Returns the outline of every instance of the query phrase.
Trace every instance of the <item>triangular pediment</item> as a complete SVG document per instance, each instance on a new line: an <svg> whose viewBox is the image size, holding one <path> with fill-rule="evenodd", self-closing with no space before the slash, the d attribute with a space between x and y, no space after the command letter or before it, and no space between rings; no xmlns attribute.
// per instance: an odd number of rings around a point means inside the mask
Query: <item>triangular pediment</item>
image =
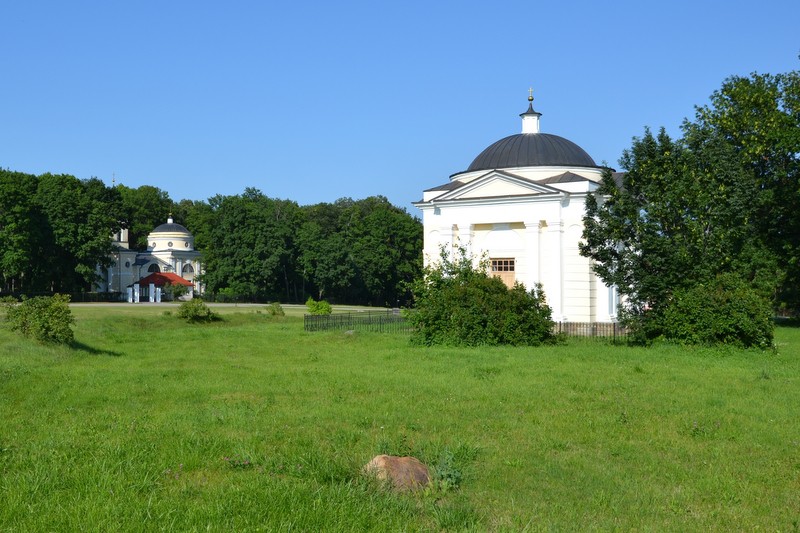
<svg viewBox="0 0 800 533"><path fill-rule="evenodd" d="M501 171L492 171L436 197L436 200L450 200L473 199L516 196L557 195L562 192L548 185L542 184L517 175Z"/></svg>

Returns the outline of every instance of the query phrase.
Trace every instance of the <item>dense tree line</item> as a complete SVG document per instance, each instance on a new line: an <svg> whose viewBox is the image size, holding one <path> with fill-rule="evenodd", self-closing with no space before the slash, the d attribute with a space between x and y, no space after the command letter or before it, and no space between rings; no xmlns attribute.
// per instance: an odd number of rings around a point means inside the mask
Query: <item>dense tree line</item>
<svg viewBox="0 0 800 533"><path fill-rule="evenodd" d="M111 250L110 235L119 227L122 214L122 201L118 190L106 187L99 179L78 180L74 176L46 174L37 176L0 169L0 274L2 278L2 290L9 292L71 292L89 289L94 279L96 266L109 264L108 254Z"/></svg>
<svg viewBox="0 0 800 533"><path fill-rule="evenodd" d="M196 247L204 254L205 273L203 277L209 296L220 299L304 301L309 295L337 302L381 305L405 303L409 296L407 286L422 270L422 227L420 221L380 196L357 200L345 198L333 202L300 207L296 202L270 198L257 189L248 188L241 195L227 196L217 195L206 201L172 200L166 192L150 185L132 188L121 185L109 188L97 179L80 180L72 176L46 174L38 176L0 169L0 292L90 292L97 265L108 265L111 249L110 235L123 227L128 229L131 248L144 251L150 230L165 222L168 212L194 234Z"/></svg>
<svg viewBox="0 0 800 533"><path fill-rule="evenodd" d="M695 326L675 323L678 317L687 316L687 302L700 302L699 294L717 296L703 300L726 302L727 310L707 308L690 314L727 315L751 301L750 309L741 315L742 336L747 322L756 323L764 313L759 301L796 312L800 304L800 72L783 74L731 77L712 96L709 105L697 108L694 121L684 121L681 138L673 139L662 130L655 134L648 130L625 151L620 163L625 172L621 185L607 172L597 196L588 200L582 253L594 260L596 273L607 283L616 285L624 296L623 314L645 338L679 336L678 331ZM723 326L709 318L707 332L696 336L708 336Z"/></svg>
<svg viewBox="0 0 800 533"><path fill-rule="evenodd" d="M383 197L372 197L356 201L349 198L302 207L291 201L268 198L256 189L247 189L242 195L210 198L208 207L193 205L187 219L194 217L197 228L203 228L197 238L199 242L209 241L205 251L206 281L209 292L218 296L303 302L308 295L337 302L379 305L393 305L406 302L410 296L408 285L422 270L422 227L419 220L391 204Z"/></svg>

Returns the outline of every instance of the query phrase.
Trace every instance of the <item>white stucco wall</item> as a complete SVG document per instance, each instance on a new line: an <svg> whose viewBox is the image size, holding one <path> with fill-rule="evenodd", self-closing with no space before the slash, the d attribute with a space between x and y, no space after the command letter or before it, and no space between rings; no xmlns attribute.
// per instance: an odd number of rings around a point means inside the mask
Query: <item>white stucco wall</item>
<svg viewBox="0 0 800 533"><path fill-rule="evenodd" d="M194 250L194 240L192 236L181 232L160 232L148 234L148 251L154 252L175 251L190 251Z"/></svg>
<svg viewBox="0 0 800 533"><path fill-rule="evenodd" d="M616 312L609 312L609 290L591 270L590 260L580 255L578 245L581 238L586 195L584 191L592 185L582 182L552 185L552 187L576 189L574 193L535 194L508 198L504 193L511 189L521 192L517 185L494 182L473 190L461 197L447 191L436 191L433 199L415 204L422 210L424 230L424 252L426 262L437 260L441 244L450 250L455 245L462 246L476 258L485 254L490 258L514 258L516 265L515 278L529 288L536 283L541 283L555 320L565 320L573 322L611 321ZM438 202L434 198L448 195L452 199Z"/></svg>

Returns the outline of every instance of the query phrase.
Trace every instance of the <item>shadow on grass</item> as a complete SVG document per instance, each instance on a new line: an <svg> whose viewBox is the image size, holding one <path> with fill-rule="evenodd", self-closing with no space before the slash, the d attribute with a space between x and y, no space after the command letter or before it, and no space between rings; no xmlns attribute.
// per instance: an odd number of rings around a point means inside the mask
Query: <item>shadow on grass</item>
<svg viewBox="0 0 800 533"><path fill-rule="evenodd" d="M73 341L70 343L70 347L74 350L84 352L93 355L107 355L117 357L124 355L120 352L108 350L98 349L90 346L78 341Z"/></svg>

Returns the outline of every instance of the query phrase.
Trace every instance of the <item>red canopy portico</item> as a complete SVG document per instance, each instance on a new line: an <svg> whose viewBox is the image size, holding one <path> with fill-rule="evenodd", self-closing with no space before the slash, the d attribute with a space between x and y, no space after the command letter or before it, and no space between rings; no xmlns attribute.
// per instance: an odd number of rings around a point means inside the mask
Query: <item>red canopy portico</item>
<svg viewBox="0 0 800 533"><path fill-rule="evenodd" d="M142 286L148 286L150 283L157 287L162 287L168 284L173 285L182 285L190 288L194 285L189 281L181 277L174 273L168 272L169 273L155 272L137 281Z"/></svg>

